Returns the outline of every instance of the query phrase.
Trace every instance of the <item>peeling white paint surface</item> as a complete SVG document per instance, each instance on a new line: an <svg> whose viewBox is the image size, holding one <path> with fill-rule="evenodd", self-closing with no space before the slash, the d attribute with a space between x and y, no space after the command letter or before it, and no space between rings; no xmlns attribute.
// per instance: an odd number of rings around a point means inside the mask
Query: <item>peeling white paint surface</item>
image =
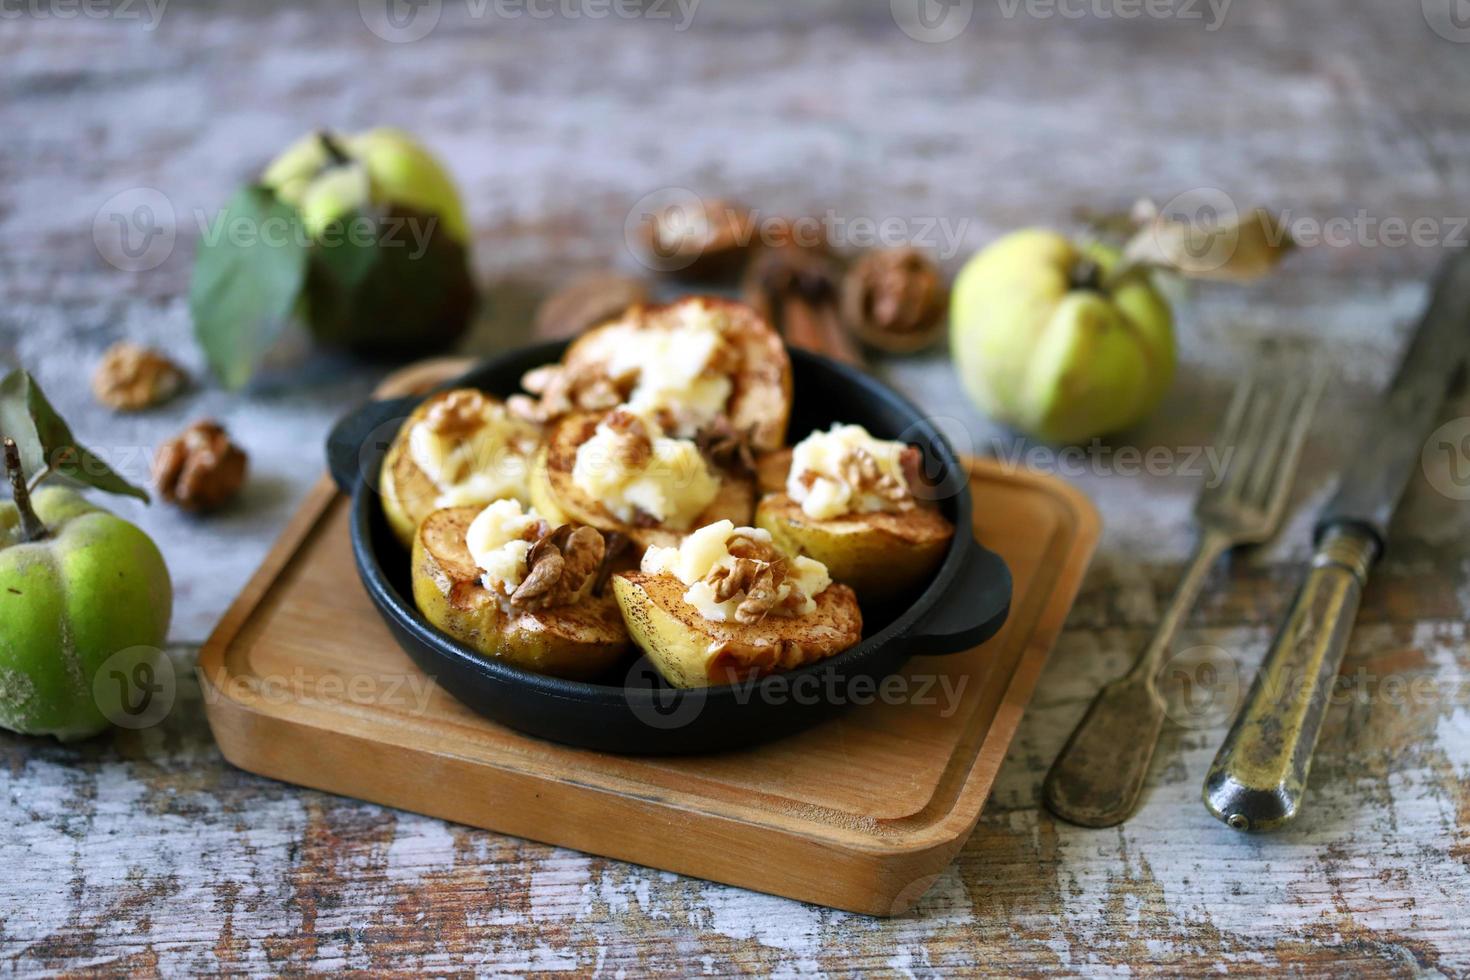
<svg viewBox="0 0 1470 980"><path fill-rule="evenodd" d="M424 41L392 45L369 33L355 4L271 3L167 5L155 31L120 18L0 18L0 360L29 367L85 442L143 481L152 447L200 415L219 417L252 455L252 476L238 504L204 521L123 501L114 506L160 541L177 583L174 659L182 679L175 710L160 728L72 746L0 736L0 972L22 976L90 968L159 975L357 970L504 975L895 975L1156 973L1470 975L1470 554L1470 506L1416 480L1401 510L1391 556L1375 573L1344 673L1350 690L1327 717L1303 823L1271 838L1238 837L1209 819L1197 796L1226 719L1168 727L1141 812L1120 830L1087 832L1058 824L1036 806L1040 780L1093 693L1142 649L1188 553L1196 475L1182 461L1209 441L1236 379L1262 358L1326 362L1336 380L1311 436L1289 524L1275 543L1217 570L1184 639L1223 650L1246 683L1290 600L1334 468L1359 450L1363 419L1422 303L1436 251L1365 240L1299 251L1276 277L1251 287L1199 286L1178 295L1181 374L1162 410L1142 428L1094 449L1071 479L1096 500L1107 525L1103 545L969 844L910 915L884 921L817 908L301 790L232 769L213 748L188 663L322 469L321 443L331 423L388 369L316 355L238 396L208 383L185 301L198 224L285 142L315 126L406 125L447 160L466 196L488 308L464 346L479 353L519 344L543 289L578 270L640 270L622 240L632 202L669 185L737 196L773 213L947 221L959 248L946 267L1003 231L1214 185L1313 222L1358 215L1453 222L1470 198L1467 49L1434 35L1417 4L1237 1L1217 33L1180 19L1036 18L977 2L967 31L942 45L910 40L882 0L804 5L702 1L684 33L667 23L483 17L452 1ZM120 337L167 347L201 382L156 412L116 417L94 405L83 380L104 349ZM973 409L943 353L875 364L875 372L920 402L962 446L1060 467ZM156 187L174 209L179 243L159 268L132 274L106 264L91 232L100 208L120 191ZM1179 465L1160 473L1131 473L1117 449L1168 449ZM1449 414L1470 416L1470 395L1459 395Z"/></svg>

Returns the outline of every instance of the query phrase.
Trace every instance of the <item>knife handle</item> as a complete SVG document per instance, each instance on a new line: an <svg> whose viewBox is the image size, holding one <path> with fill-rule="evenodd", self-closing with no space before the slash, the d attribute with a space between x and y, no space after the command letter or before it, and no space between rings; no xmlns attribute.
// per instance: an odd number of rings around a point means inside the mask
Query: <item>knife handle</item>
<svg viewBox="0 0 1470 980"><path fill-rule="evenodd" d="M1336 677L1349 641L1364 584L1379 548L1377 539L1365 530L1348 524L1329 527L1322 537L1309 572L1209 772L1204 787L1204 803L1213 815L1233 828L1245 831L1269 831L1287 825L1301 809L1313 753Z"/></svg>

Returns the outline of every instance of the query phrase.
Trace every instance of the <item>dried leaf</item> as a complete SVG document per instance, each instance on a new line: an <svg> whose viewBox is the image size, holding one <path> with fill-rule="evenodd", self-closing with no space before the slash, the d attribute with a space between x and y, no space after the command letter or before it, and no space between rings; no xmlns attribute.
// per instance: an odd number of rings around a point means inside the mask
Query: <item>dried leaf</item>
<svg viewBox="0 0 1470 980"><path fill-rule="evenodd" d="M1123 266L1151 266L1176 272L1188 278L1242 283L1257 280L1270 273L1294 245L1283 223L1264 209L1256 209L1241 217L1231 209L1198 208L1183 221L1168 210L1156 214L1139 229L1124 249Z"/></svg>

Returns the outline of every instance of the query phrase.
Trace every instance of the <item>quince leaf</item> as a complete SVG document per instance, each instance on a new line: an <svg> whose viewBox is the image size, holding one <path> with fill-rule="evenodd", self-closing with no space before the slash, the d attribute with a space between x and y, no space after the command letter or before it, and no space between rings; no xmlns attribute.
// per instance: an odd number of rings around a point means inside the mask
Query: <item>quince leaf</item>
<svg viewBox="0 0 1470 980"><path fill-rule="evenodd" d="M15 440L21 454L22 465L31 478L44 471L49 463L50 472L105 492L129 496L149 502L148 493L124 479L96 454L79 443L66 423L56 411L33 378L24 370L15 370L0 380L0 433Z"/></svg>
<svg viewBox="0 0 1470 980"><path fill-rule="evenodd" d="M1146 219L1124 249L1124 263L1129 266L1150 266L1176 272L1187 278L1242 283L1257 280L1270 273L1295 245L1283 223L1264 209L1259 208L1233 219L1181 221L1156 212L1141 215Z"/></svg>
<svg viewBox="0 0 1470 980"><path fill-rule="evenodd" d="M289 322L305 282L308 259L307 237L296 210L263 186L249 185L240 189L201 238L191 282L190 305L196 336L214 373L227 387L239 389L247 383Z"/></svg>

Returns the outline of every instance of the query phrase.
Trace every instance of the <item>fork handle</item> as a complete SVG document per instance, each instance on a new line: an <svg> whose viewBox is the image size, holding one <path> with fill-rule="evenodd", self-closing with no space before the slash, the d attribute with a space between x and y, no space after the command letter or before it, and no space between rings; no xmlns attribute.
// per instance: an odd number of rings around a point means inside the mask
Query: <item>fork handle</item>
<svg viewBox="0 0 1470 980"><path fill-rule="evenodd" d="M1345 653L1369 569L1379 551L1376 537L1353 525L1338 525L1326 530L1309 572L1206 778L1203 801L1212 814L1233 828L1245 831L1272 831L1292 821L1300 811L1316 743L1326 712L1329 696Z"/></svg>
<svg viewBox="0 0 1470 980"><path fill-rule="evenodd" d="M1194 603L1213 565L1231 545L1229 537L1208 528L1201 536L1194 555L1148 646L1128 674L1106 686L1097 696L1047 774L1042 794L1049 811L1076 825L1099 828L1115 826L1128 818L1137 807L1166 713L1156 687L1156 675L1179 627Z"/></svg>

